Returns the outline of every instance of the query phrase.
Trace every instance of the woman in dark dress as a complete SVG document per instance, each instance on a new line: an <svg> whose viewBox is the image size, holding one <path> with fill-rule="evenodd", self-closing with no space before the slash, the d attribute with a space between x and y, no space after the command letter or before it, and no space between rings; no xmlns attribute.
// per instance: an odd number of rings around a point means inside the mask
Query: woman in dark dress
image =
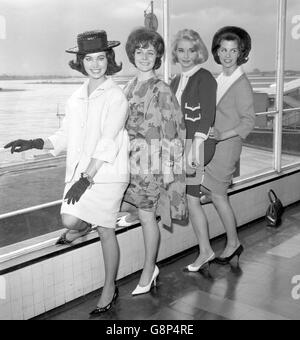
<svg viewBox="0 0 300 340"><path fill-rule="evenodd" d="M208 137L215 120L216 104L216 95L217 85L215 79L209 71L203 68L201 64L205 62L208 58L208 50L197 32L187 29L178 32L173 43L172 52L174 63L179 63L181 67L181 74L175 77L171 83L171 87L181 105L185 120L187 135L186 151L187 159L187 194L190 219L198 241L200 253L195 262L186 268L190 271L197 271L206 264L213 260L215 256L210 244L207 219L203 209L200 203L200 186L202 182L204 173L204 168L209 162L214 154L215 146L215 140Z"/></svg>

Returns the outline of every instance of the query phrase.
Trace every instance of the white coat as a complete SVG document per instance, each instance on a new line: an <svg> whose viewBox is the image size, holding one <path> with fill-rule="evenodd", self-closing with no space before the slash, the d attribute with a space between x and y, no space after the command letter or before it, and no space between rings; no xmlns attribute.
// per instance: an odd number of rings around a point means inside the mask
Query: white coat
<svg viewBox="0 0 300 340"><path fill-rule="evenodd" d="M66 175L65 179L66 183L73 182L78 180L81 172L85 171L92 158L106 161L94 177L94 183L112 183L121 182L125 183L129 181L129 164L128 160L129 152L129 138L127 132L124 127L127 117L128 111L128 102L120 87L110 78L103 83L88 97L88 86L89 80L84 83L69 99L66 106L66 115L61 128L53 135L48 139L52 142L54 149L51 153L56 156L67 150L66 171Z"/></svg>

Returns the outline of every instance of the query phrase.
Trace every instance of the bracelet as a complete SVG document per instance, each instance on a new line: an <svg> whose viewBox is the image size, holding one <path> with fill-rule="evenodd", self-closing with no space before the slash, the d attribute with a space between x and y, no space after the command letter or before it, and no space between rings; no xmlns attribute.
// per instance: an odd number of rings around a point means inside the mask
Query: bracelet
<svg viewBox="0 0 300 340"><path fill-rule="evenodd" d="M92 177L88 174L86 172L82 172L81 174L81 178L84 179L88 180L88 181L90 184L89 188L91 188L92 185L95 184Z"/></svg>

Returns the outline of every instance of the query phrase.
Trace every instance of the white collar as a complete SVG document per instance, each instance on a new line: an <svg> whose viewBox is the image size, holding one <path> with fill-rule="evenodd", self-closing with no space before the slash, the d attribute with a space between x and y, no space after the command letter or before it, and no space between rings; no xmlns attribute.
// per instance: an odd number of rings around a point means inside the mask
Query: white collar
<svg viewBox="0 0 300 340"><path fill-rule="evenodd" d="M112 78L110 77L109 77L94 90L90 97L88 95L88 85L90 81L88 78L84 83L78 90L76 94L77 97L82 99L86 99L91 98L100 94L105 90L113 87L116 86L116 85Z"/></svg>
<svg viewBox="0 0 300 340"><path fill-rule="evenodd" d="M222 73L218 76L217 81L218 85L217 94L217 105L219 104L221 100L225 95L230 88L244 73L244 71L242 67L240 66L234 71L232 75L228 76L225 76L224 73Z"/></svg>
<svg viewBox="0 0 300 340"><path fill-rule="evenodd" d="M201 69L201 65L199 64L195 65L191 70L184 72L182 72L182 76L187 77L188 77L188 78L192 76L196 73Z"/></svg>
<svg viewBox="0 0 300 340"><path fill-rule="evenodd" d="M196 65L190 70L186 72L182 72L176 93L176 96L179 103L181 103L181 99L183 92L185 89L190 77L191 77L201 69L201 65L197 64L199 65Z"/></svg>

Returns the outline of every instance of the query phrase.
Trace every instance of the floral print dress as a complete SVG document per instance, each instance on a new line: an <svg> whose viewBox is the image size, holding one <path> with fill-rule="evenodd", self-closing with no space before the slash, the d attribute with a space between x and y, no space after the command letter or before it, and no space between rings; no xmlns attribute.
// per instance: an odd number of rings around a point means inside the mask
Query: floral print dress
<svg viewBox="0 0 300 340"><path fill-rule="evenodd" d="M182 113L176 98L171 91L169 86L154 76L148 80L140 82L135 78L124 88L129 104L129 114L126 126L130 139L130 183L125 195L124 200L140 209L148 211L156 211L161 216L163 224L170 227L172 222L187 224L187 211L185 173L184 146L186 135L185 125ZM172 178L171 183L165 185L164 176L167 172Z"/></svg>

